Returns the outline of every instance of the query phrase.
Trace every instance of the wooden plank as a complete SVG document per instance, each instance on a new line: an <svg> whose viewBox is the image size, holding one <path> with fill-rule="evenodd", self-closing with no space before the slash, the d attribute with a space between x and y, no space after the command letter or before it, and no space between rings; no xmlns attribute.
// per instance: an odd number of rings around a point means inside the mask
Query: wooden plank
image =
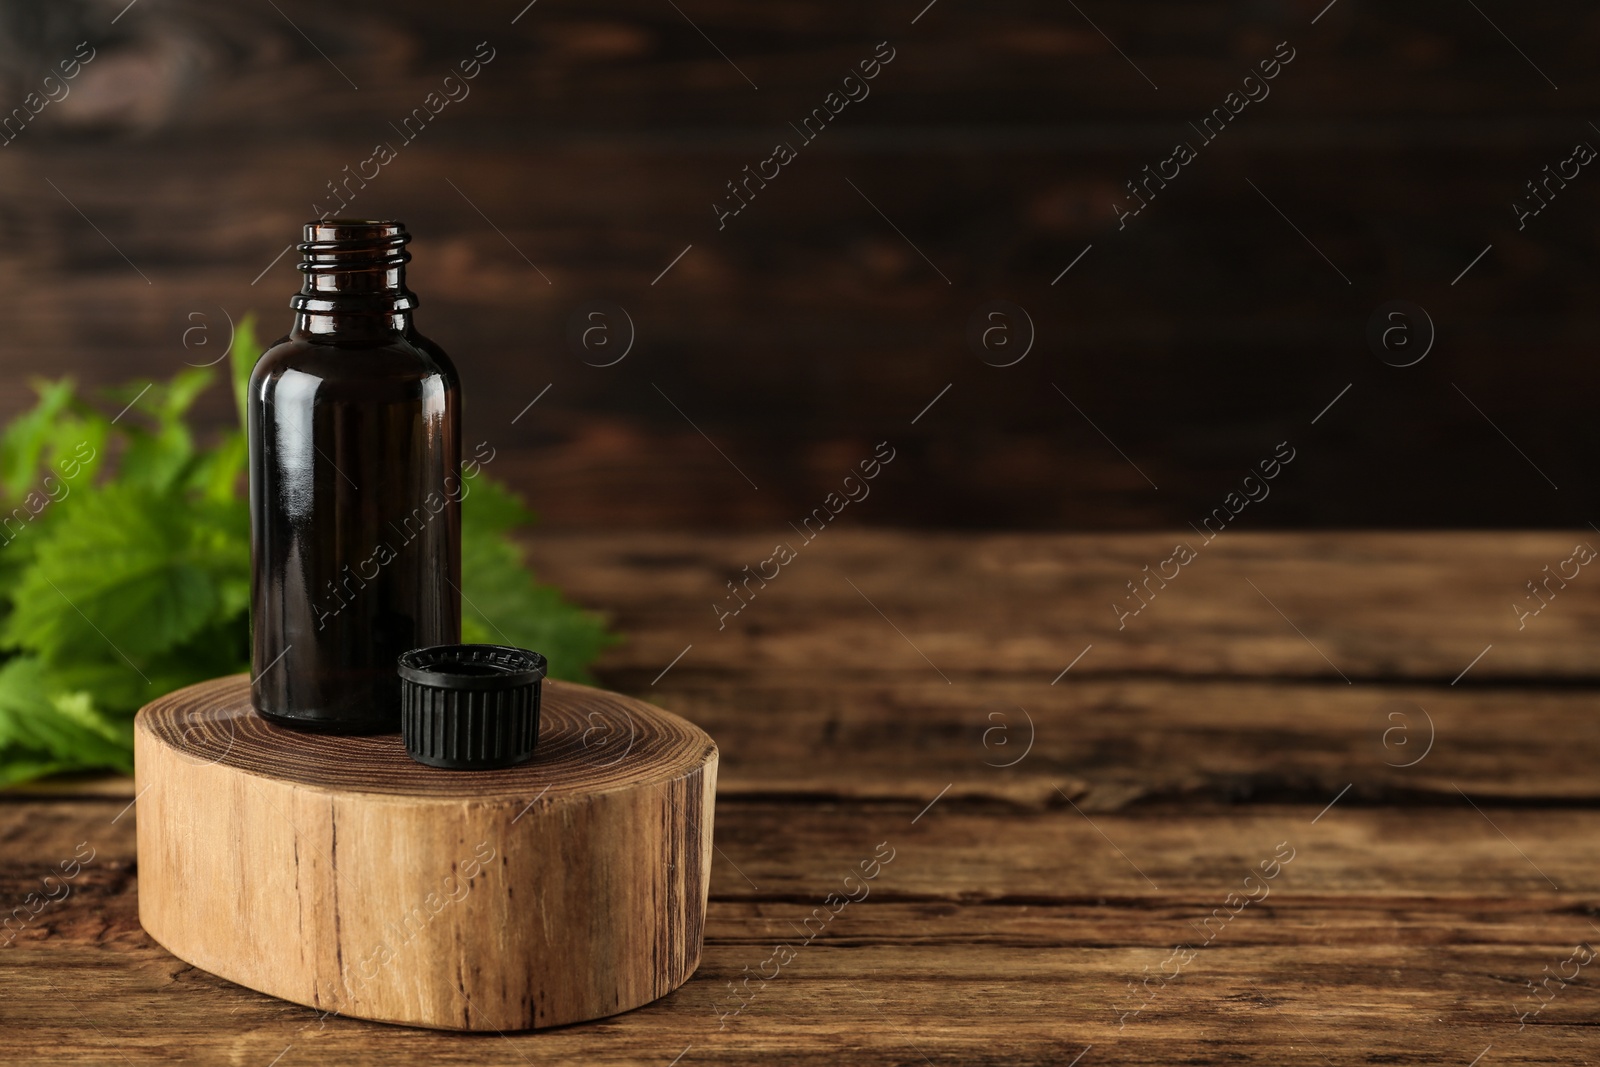
<svg viewBox="0 0 1600 1067"><path fill-rule="evenodd" d="M1468 1061L1492 1043L1496 1062L1544 1062L1583 1051L1600 1010L1581 982L1563 990L1518 1033L1526 984L1594 938L1586 908L1597 860L1595 813L1486 809L1514 846L1469 807L1389 810L1295 806L1251 811L1170 809L1086 820L1072 811L1020 815L944 804L912 823L913 809L873 805L813 809L730 802L719 816L719 840L761 890L718 861L702 971L674 996L601 1024L512 1038L518 1054L543 1062L666 1063L690 1045L697 1061L746 1062L754 1055L790 1062L848 1053L914 1062L918 1055L979 1063L1062 1063L1092 1043L1100 1062L1129 1063L1181 1056L1203 1062L1281 1063L1310 1047L1333 1059L1347 1050L1404 1062ZM103 1059L115 1047L133 1064L177 1055L260 1060L288 1054L365 1062L481 1062L482 1050L446 1035L326 1018L238 988L177 963L136 930L132 880L107 873L132 850L128 818L111 825L112 802L0 807L0 851L8 900L86 833L104 842L67 897L0 955L10 1019L20 1024L15 1062L42 1062L45 1055ZM896 851L863 898L842 910L731 1018L729 985L762 966L841 878L886 837ZM1169 985L1155 985L1142 1011L1130 986L1161 969L1176 944L1196 944L1196 929L1287 836L1297 850L1259 903L1241 908ZM1533 875L1520 847L1564 887L1555 893ZM1116 849L1138 859L1161 890L1145 884Z"/></svg>
<svg viewBox="0 0 1600 1067"><path fill-rule="evenodd" d="M692 718L717 738L727 758L720 785L725 796L754 794L912 801L950 785L953 795L1037 807L1061 804L1059 788L1089 811L1178 798L1217 801L1260 798L1309 802L1349 785L1364 802L1455 799L1457 786L1477 796L1592 804L1599 788L1590 769L1600 755L1600 722L1592 713L1592 633L1600 618L1597 589L1581 574L1520 631L1512 599L1564 553L1577 534L1223 535L1121 633L1110 607L1119 585L1162 554L1162 537L923 536L913 552L902 534L827 530L719 632L712 603L734 604L724 582L772 550L758 537L661 534L645 550L630 536L536 533L529 541L536 569L584 604L607 611L626 640L600 661L604 681ZM25 786L24 793L132 793L127 782L85 785L70 782Z"/></svg>
<svg viewBox="0 0 1600 1067"><path fill-rule="evenodd" d="M1600 727L1588 690L1300 684L1086 676L1053 687L1035 680L828 684L796 671L753 682L711 679L667 681L639 692L707 729L725 753L717 791L724 799L746 797L914 802L948 786L950 799L991 801L1033 809L1059 807L1067 796L1087 812L1109 811L1157 802L1315 802L1349 786L1361 804L1459 802L1458 789L1494 802L1593 804L1600 796L1593 768L1600 757ZM104 776L23 784L0 795L42 799L134 795L132 777Z"/></svg>
<svg viewBox="0 0 1600 1067"><path fill-rule="evenodd" d="M819 901L885 841L896 855L872 898L969 903L1100 901L1148 912L1178 903L1203 904L1225 895L1283 842L1297 854L1270 897L1436 899L1531 898L1572 903L1593 892L1600 863L1600 812L1500 806L1483 797L1412 807L1367 807L1349 794L1320 816L1325 805L1254 805L1243 808L1159 804L1130 812L1085 814L1065 805L1049 812L1020 812L943 798L924 815L925 804L821 803L812 806L730 799L719 805L711 893L716 901ZM0 806L0 852L8 858L5 891L15 897L71 858L85 841L97 858L83 868L118 893L132 893L132 883L102 873L134 858L127 817L112 825L115 801Z"/></svg>
<svg viewBox="0 0 1600 1067"><path fill-rule="evenodd" d="M1526 11L1506 30L1538 70L1471 10L1442 19L1425 4L1359 14L1309 1L1241 14L1218 3L1079 13L1023 2L913 14L804 2L776 11L559 0L462 19L413 1L367 14L304 3L219 9L189 0L110 21L96 9L10 24L0 75L18 94L86 37L100 50L69 96L25 128L0 163L8 204L0 280L15 297L0 361L0 416L20 411L41 366L99 385L165 375L219 352L225 316L257 307L278 330L295 271L287 258L259 279L334 179L356 169L476 42L491 38L498 58L349 204L351 212L405 216L420 234L414 274L426 325L463 364L470 434L503 442L518 480L562 524L754 526L800 515L833 485L832 460L894 433L907 440L905 490L876 504L876 522L938 526L1144 528L1195 521L1276 441L1312 435L1309 420L1346 384L1355 391L1315 432L1326 448L1249 521L1272 525L1551 525L1577 521L1564 501L1591 488L1584 403L1600 383L1588 354L1600 329L1582 292L1594 202L1572 192L1523 229L1511 203L1586 136L1597 90L1568 71L1586 70L1585 10L1573 0ZM873 89L724 229L711 204L881 38L900 50ZM1277 40L1301 50L1272 89L1124 231L1114 204ZM1364 350L1363 320L1396 292L1411 293L1450 334L1451 355L1399 376ZM566 322L580 303L603 295L627 306L641 330L638 351L610 374L585 366L566 348ZM1029 309L1040 336L1034 356L1006 374L980 364L963 337L968 318L997 292ZM742 481L651 387L656 382L766 491L742 497ZM1157 492L1053 391L1054 382L1163 490ZM213 324L213 348L183 349L195 314ZM220 390L199 412L212 428L232 421ZM916 245L906 243L845 182L854 181ZM1338 268L1303 245L1272 207L1277 204ZM946 384L957 389L928 419L909 421ZM1096 26L1164 86L1152 90ZM547 383L555 387L532 416L511 422ZM1094 252L1058 287L1051 282L1092 243ZM696 25L763 87L755 92ZM1449 283L1491 243L1494 250L1456 287ZM691 243L695 248L659 286L650 284ZM1335 269L1360 282L1346 304Z"/></svg>
<svg viewBox="0 0 1600 1067"><path fill-rule="evenodd" d="M483 135L468 145L418 140L349 205L352 212L402 215L419 236L412 280L426 302L418 320L462 365L469 437L505 449L505 470L563 525L782 525L812 508L878 439L900 443L902 490L879 497L873 522L928 526L1146 528L1199 522L1279 441L1290 440L1305 454L1245 525L1558 525L1576 521L1549 485L1585 486L1583 400L1600 386L1588 353L1600 326L1578 313L1582 245L1515 231L1509 198L1540 164L1540 146L1449 153L1434 169L1398 169L1389 150L1330 166L1320 154L1238 141L1123 234L1112 206L1123 182L1151 159L1145 148L1019 150L1003 165L926 147L867 159L820 146L724 230L710 204L768 136L752 142L678 151L610 145L510 149ZM15 145L0 178L17 209L0 278L20 295L0 357L0 415L20 411L40 365L97 386L162 377L221 354L229 316L257 309L270 337L287 326L294 256L278 259L332 176L370 150L365 138L301 146L135 143L115 149L119 182L106 184L103 144ZM1244 179L1269 191L1337 264L1377 292L1410 291L1459 335L1450 372L1431 360L1403 379L1363 349L1364 311L1334 310L1306 297L1340 280L1261 200ZM1004 372L982 365L964 337L969 318L997 291L1030 310L1039 337L1035 354ZM614 369L585 367L566 341L570 316L597 295L621 302L637 326L637 349ZM866 191L938 266L937 273L846 182ZM233 421L220 389L196 413L211 428ZM755 492L683 417L687 415L765 491ZM1562 225L1583 228L1588 201L1557 203ZM1496 251L1459 286L1446 284L1492 241ZM1095 250L1061 287L1050 282L1091 243ZM1349 384L1353 391L1316 427L1310 421ZM957 388L914 426L911 421L948 384ZM554 388L527 417L512 422L547 384ZM694 249L657 285L650 284L691 243Z"/></svg>
<svg viewBox="0 0 1600 1067"><path fill-rule="evenodd" d="M485 38L498 53L460 109L492 110L503 121L514 99L533 106L523 122L580 128L639 129L664 121L749 122L808 111L884 37L900 51L879 82L873 114L892 121L935 113L952 125L1068 119L1086 111L1117 118L1192 115L1187 100L1216 104L1286 37L1299 48L1267 105L1285 113L1388 115L1400 98L1420 117L1558 110L1578 116L1594 104L1594 90L1574 74L1584 68L1583 5L1570 0L1519 13L1513 34L1540 58L1540 68L1528 68L1487 23L1463 19L1444 25L1427 5L1409 4L1355 18L1337 8L1312 25L1322 6L1313 2L1252 11L1246 19L1220 4L1146 3L1094 13L1093 22L1023 0L963 11L947 8L912 21L917 13L799 2L776 12L702 1L681 13L641 0L597 4L547 0L525 15L515 6L460 18L411 0L374 13L326 9L306 0L285 0L280 9L221 10L190 0L109 28L97 11L12 28L20 46L5 57L9 70L38 77L87 36L121 68L122 101L67 102L45 121L242 138L265 131L288 137L308 127L364 133L373 114L404 115ZM1537 70L1549 70L1564 90L1555 95ZM169 50L186 48L187 65L172 64ZM98 69L91 63L82 78L88 95Z"/></svg>
<svg viewBox="0 0 1600 1067"><path fill-rule="evenodd" d="M1167 952L1064 948L1007 958L991 948L815 945L721 1031L717 993L748 964L760 963L766 948L713 952L705 985L692 983L664 1001L611 1020L539 1034L495 1038L497 1062L665 1064L682 1054L685 1062L749 1063L753 1057L783 1063L834 1061L845 1055L906 1064L949 1058L971 1064L1064 1064L1092 1043L1096 1062L1268 1063L1338 1061L1353 1054L1394 1063L1469 1062L1493 1045L1496 1063L1579 1062L1592 1047L1593 995L1581 986L1566 989L1519 1034L1523 974L1567 960L1573 946L1561 942L1538 953L1484 947L1212 948L1150 1007L1119 1029L1119 1018L1134 999L1127 986L1148 965L1154 972ZM275 1057L359 1063L482 1063L485 1049L454 1036L318 1016L185 969L76 949L50 953L8 953L3 962L11 1018L27 1026L27 1044L11 1046L15 1063L106 1059L118 1051L125 1062L270 1062ZM73 995L92 989L115 989L116 997ZM1396 973L1412 976L1397 990Z"/></svg>
<svg viewBox="0 0 1600 1067"><path fill-rule="evenodd" d="M1564 589L1552 583L1547 605L1533 618L1517 615L1540 604L1526 586L1571 559L1575 543L1597 541L1593 532L1396 534L1352 533L1263 534L1225 529L1210 545L1192 532L1116 536L920 534L914 544L892 532L827 528L810 543L783 526L766 535L658 534L646 549L632 536L537 532L528 540L537 572L565 586L579 602L606 609L629 640L604 659L607 680L620 689L643 688L689 643L695 644L668 676L677 685L758 675L930 682L1028 678L1045 688L1090 645L1068 678L1110 674L1314 679L1335 684L1423 682L1463 686L1512 681L1592 683L1596 677L1592 635L1600 624L1600 585L1582 570ZM1178 541L1194 546L1197 556L1134 617L1119 617L1139 604L1126 584L1160 569ZM775 543L792 544L797 556L763 589L758 580L735 595L726 585L773 556ZM891 467L878 491L893 491Z"/></svg>
<svg viewBox="0 0 1600 1067"><path fill-rule="evenodd" d="M1587 688L1539 688L1533 677L1593 682L1590 638L1600 603L1580 576L1520 632L1509 599L1572 539L1561 534L1477 535L1224 536L1120 635L1108 606L1119 582L1160 553L1160 537L927 537L909 558L898 535L841 530L826 533L719 633L711 607L723 575L770 550L754 538L661 535L643 552L631 538L538 534L531 541L536 567L582 603L607 609L628 640L601 661L603 679L696 720L725 750L722 793L909 800L951 786L952 795L1037 807L1060 804L1060 789L1089 811L1177 797L1218 801L1256 797L1310 801L1348 785L1366 802L1455 796L1457 786L1477 796L1593 802L1600 733ZM122 784L48 783L25 790L133 794ZM1292 625L1252 588L1252 581L1294 615ZM1318 648L1359 684L1343 684ZM1445 683L1488 648L1458 685Z"/></svg>
<svg viewBox="0 0 1600 1067"><path fill-rule="evenodd" d="M662 684L651 695L715 735L726 756L718 790L725 796L756 795L913 801L949 787L951 798L991 800L1031 808L1062 806L1067 796L1087 811L1117 810L1158 801L1229 802L1280 801L1316 802L1348 786L1363 804L1459 803L1458 789L1498 801L1592 804L1600 795L1593 769L1600 757L1600 726L1589 691L1310 685L1083 677L1053 687L1038 681L929 682L833 687L795 673L753 683Z"/></svg>

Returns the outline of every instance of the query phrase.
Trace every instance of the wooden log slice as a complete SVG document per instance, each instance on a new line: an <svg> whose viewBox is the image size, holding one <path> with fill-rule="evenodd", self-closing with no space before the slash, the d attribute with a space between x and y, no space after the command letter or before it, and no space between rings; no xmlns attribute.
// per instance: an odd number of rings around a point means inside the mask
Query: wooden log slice
<svg viewBox="0 0 1600 1067"><path fill-rule="evenodd" d="M458 1030L512 1030L546 1027L611 1015L655 1000L685 982L699 962L708 885L718 752L708 734L674 715L619 694L558 682L545 682L540 743L531 762L506 770L466 772L428 768L409 759L398 736L338 737L286 730L254 714L243 675L196 684L155 701L140 711L135 725L140 922L173 955L228 980L299 1004L361 1018Z"/></svg>

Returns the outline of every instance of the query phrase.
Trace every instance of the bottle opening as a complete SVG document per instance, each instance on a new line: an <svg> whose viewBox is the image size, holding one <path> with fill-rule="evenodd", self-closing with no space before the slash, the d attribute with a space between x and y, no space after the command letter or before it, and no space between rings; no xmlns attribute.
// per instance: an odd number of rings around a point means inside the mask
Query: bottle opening
<svg viewBox="0 0 1600 1067"><path fill-rule="evenodd" d="M296 310L322 312L387 312L407 310L417 305L416 297L405 288L404 266L412 257L405 247L412 239L402 221L335 218L314 220L303 225L303 240L297 246L302 258L297 268L305 275L303 287L290 303Z"/></svg>
<svg viewBox="0 0 1600 1067"><path fill-rule="evenodd" d="M411 258L404 246L412 240L403 223L398 221L328 219L306 223L303 228L303 241L297 246L303 257L299 267L305 273L323 273L340 270L371 270L402 265Z"/></svg>

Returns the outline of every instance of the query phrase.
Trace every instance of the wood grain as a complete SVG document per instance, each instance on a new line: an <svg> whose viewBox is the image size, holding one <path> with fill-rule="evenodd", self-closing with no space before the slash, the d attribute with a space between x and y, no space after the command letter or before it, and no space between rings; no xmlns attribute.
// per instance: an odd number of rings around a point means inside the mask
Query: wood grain
<svg viewBox="0 0 1600 1067"><path fill-rule="evenodd" d="M222 977L291 1001L349 1016L458 1030L515 1030L550 1027L625 1011L664 995L687 979L699 962L710 855L717 752L700 729L637 700L569 684L547 683L539 747L529 762L499 771L464 773L424 767L409 759L398 737L326 737L269 725L249 708L248 677L237 676L185 688L147 705L135 726L141 862L140 920L146 931L177 956Z"/></svg>
<svg viewBox="0 0 1600 1067"><path fill-rule="evenodd" d="M1348 785L1368 802L1455 798L1455 789L1533 803L1593 799L1600 748L1592 707L1592 634L1600 622L1600 585L1584 574L1521 631L1512 606L1543 567L1566 556L1582 531L1525 533L1226 535L1123 632L1109 606L1123 584L1170 547L1171 535L920 535L909 558L904 534L829 529L722 631L710 605L729 602L725 582L772 551L762 536L657 533L644 543L634 535L535 531L526 541L537 570L586 606L604 609L628 640L606 652L598 670L609 685L662 699L723 741L718 787L725 795L802 794L908 800L953 783L954 794L1031 806L1059 803L1058 785L1089 811L1181 797L1215 802L1267 798L1308 802ZM134 793L130 781L30 783L11 795ZM1265 590L1352 680L1347 685L1248 582ZM854 581L952 679L949 685L848 583ZM1026 761L1002 769L1027 743L1031 715L1034 747ZM937 583L917 577L924 566L937 568Z"/></svg>
<svg viewBox="0 0 1600 1067"><path fill-rule="evenodd" d="M1307 461L1249 521L1260 526L1571 526L1596 487L1583 457L1600 447L1584 409L1600 384L1590 353L1600 328L1585 295L1597 208L1577 182L1524 228L1510 207L1528 182L1588 137L1600 93L1584 76L1597 27L1577 0L1508 13L1413 0L1375 10L1296 0L1253 5L1144 3L1081 12L1032 0L904 12L806 0L756 12L731 4L542 0L534 9L442 11L412 0L365 12L295 0L246 8L183 0L111 17L86 2L4 14L0 88L11 107L83 39L100 50L73 90L0 152L0 281L15 295L0 353L0 415L26 406L32 374L71 373L90 386L153 380L220 354L232 318L254 308L276 335L296 276L283 250L320 196L486 39L498 57L350 206L412 224L423 325L461 364L469 439L492 439L549 521L571 527L778 526L814 508L866 446L888 437L904 444L902 486L872 503L872 523L969 528L1179 528L1205 514L1276 441L1305 442ZM882 39L899 52L872 89L725 229L710 204ZM1112 203L1282 40L1300 52L1272 90L1125 229ZM1441 345L1416 368L1388 368L1366 349L1367 317L1400 294L1428 309ZM1029 309L1040 343L1015 369L983 366L964 338L969 317L996 296ZM576 307L601 297L629 308L640 343L616 368L586 367L565 340ZM752 492L652 382L763 488ZM213 428L233 419L220 389L200 411ZM911 421L945 385L955 387L924 419ZM1352 392L1315 426L1310 421L1349 384Z"/></svg>
<svg viewBox="0 0 1600 1067"><path fill-rule="evenodd" d="M1571 556L1576 543L1600 544L1593 530L1407 533L1339 532L1284 534L1226 530L1209 544L1186 529L1126 535L921 533L908 553L904 534L859 529L847 510L809 544L782 522L762 535L535 533L527 539L535 568L583 602L605 606L631 639L603 661L611 684L625 689L647 683L692 639L695 645L666 679L775 678L825 669L828 681L843 678L922 682L1024 680L1046 687L1092 643L1067 679L1088 675L1309 681L1335 685L1436 683L1442 688L1555 681L1588 686L1600 678L1592 640L1600 621L1600 582L1585 569L1530 619L1516 614L1541 604L1526 585ZM1127 586L1170 557L1179 541L1195 546L1197 557L1136 616L1121 620L1112 605L1137 606ZM799 556L770 583L729 592L728 581L743 582L780 542L796 545ZM749 602L720 628L716 605L727 611Z"/></svg>
<svg viewBox="0 0 1600 1067"><path fill-rule="evenodd" d="M1595 894L1595 814L1485 808L1489 816L1564 887L1554 894L1521 854L1463 801L1455 811L1345 807L1255 805L1252 809L1169 806L1132 815L1021 814L947 800L913 824L919 808L845 802L810 806L732 801L721 806L704 961L695 978L659 1003L591 1025L515 1037L505 1060L665 1064L685 1049L702 1062L825 1062L845 1053L911 1062L920 1056L978 1065L1062 1063L1092 1043L1100 1063L1131 1064L1180 1055L1206 1062L1276 1063L1387 1057L1403 1063L1468 1062L1492 1042L1498 1063L1581 1062L1597 1014L1587 982L1570 986L1519 1033L1525 983L1595 938L1589 904ZM152 945L138 929L132 880L112 870L132 860L133 836L112 802L75 802L57 815L53 834L33 830L33 853L7 844L7 895L23 891L86 829L103 849L66 899L0 959L13 1017L39 1035L17 1062L34 1063L65 1049L90 1058L120 1050L134 1063L155 1062L183 1047L204 1062L292 1055L379 1064L427 1060L463 1064L484 1051L449 1035L388 1028L293 1007L189 968ZM850 905L736 1016L723 1021L730 986L754 971L880 839L897 849L866 898ZM1243 910L1145 1010L1122 1025L1122 1013L1141 1001L1128 989L1170 957L1280 839L1297 848L1266 899ZM0 842L26 817L1 807ZM1158 883L1146 884L1119 848Z"/></svg>
<svg viewBox="0 0 1600 1067"><path fill-rule="evenodd" d="M1519 632L1508 597L1569 547L1574 533L1227 535L1120 634L1104 599L1163 547L1168 536L922 535L829 529L720 632L709 600L770 546L766 535L537 533L528 543L538 569L629 635L599 666L606 684L665 703L719 739L719 798L701 967L661 1001L592 1024L488 1041L327 1016L231 984L172 958L140 929L132 821L152 818L148 796L0 799L0 900L20 904L82 846L98 850L62 899L43 908L0 953L14 1061L255 1062L647 1064L876 1062L993 1065L1197 1063L1584 1063L1599 1019L1587 966L1534 1016L1531 988L1596 937L1600 829L1591 768L1599 751L1589 644L1596 605L1583 574ZM1265 898L1244 908L1135 1015L1176 946L1203 941L1229 897L1281 842L1296 850ZM894 854L868 888L803 945L798 930L882 844ZM1348 684L1244 580L1248 577L1346 672ZM775 979L753 978L784 944L799 950ZM1405 745L1391 733L1394 710L1407 715ZM1495 647L1457 681L1461 668L1489 642ZM1035 743L1012 767L1028 723ZM1414 760L1431 720L1435 743Z"/></svg>

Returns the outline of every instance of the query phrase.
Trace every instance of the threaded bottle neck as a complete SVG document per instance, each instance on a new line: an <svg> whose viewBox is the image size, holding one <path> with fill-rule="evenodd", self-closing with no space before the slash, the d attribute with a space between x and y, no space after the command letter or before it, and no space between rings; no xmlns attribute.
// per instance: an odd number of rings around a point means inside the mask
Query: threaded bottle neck
<svg viewBox="0 0 1600 1067"><path fill-rule="evenodd" d="M401 221L327 219L305 223L302 242L297 246L302 255L298 268L304 275L302 289L291 300L291 307L302 313L346 313L387 315L410 310L418 305L417 297L405 287L405 264L411 257L405 246L412 240Z"/></svg>

